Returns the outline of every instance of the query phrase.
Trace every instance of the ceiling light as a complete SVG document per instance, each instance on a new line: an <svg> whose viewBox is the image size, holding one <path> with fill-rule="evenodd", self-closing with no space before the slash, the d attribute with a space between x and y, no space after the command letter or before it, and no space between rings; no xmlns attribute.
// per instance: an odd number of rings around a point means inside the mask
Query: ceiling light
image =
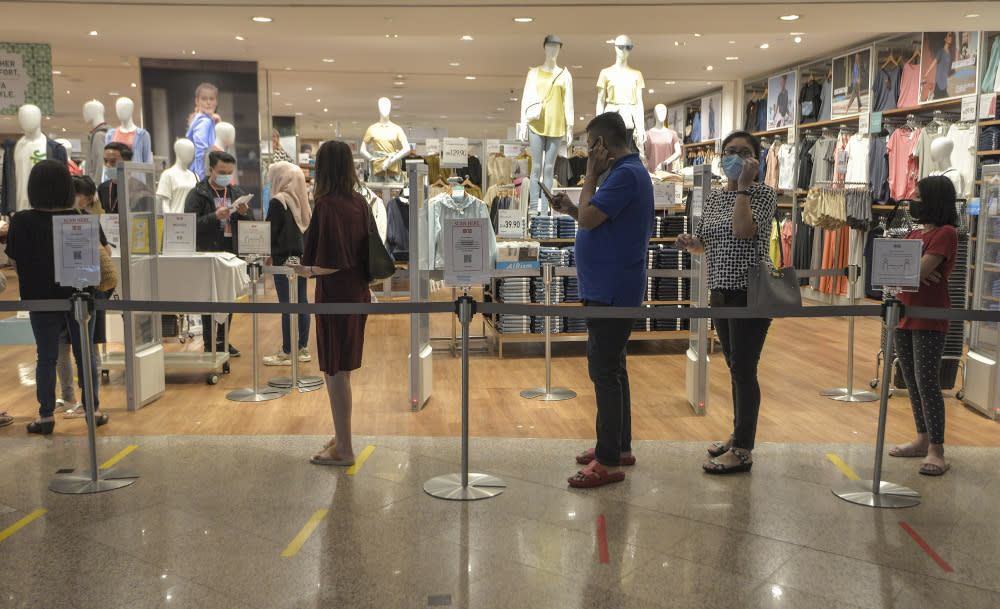
<svg viewBox="0 0 1000 609"><path fill-rule="evenodd" d="M322 62L327 63L334 63L335 61L335 59L331 58L324 58L323 57Z"/></svg>
<svg viewBox="0 0 1000 609"><path fill-rule="evenodd" d="M734 61L739 60L739 57L737 56L727 56L725 59L728 61Z"/></svg>
<svg viewBox="0 0 1000 609"><path fill-rule="evenodd" d="M472 41L474 40L473 36L469 35L465 35L461 36L460 40L465 41Z"/></svg>
<svg viewBox="0 0 1000 609"><path fill-rule="evenodd" d="M53 70L52 73L54 75L61 75L62 73L61 71L57 70Z"/></svg>
<svg viewBox="0 0 1000 609"><path fill-rule="evenodd" d="M529 23L535 20L531 17L515 17L512 21L519 23Z"/></svg>
<svg viewBox="0 0 1000 609"><path fill-rule="evenodd" d="M615 39L610 39L605 41L607 42L605 43L610 44L614 44Z"/></svg>
<svg viewBox="0 0 1000 609"><path fill-rule="evenodd" d="M297 116L301 116L304 114L301 112L296 112L295 115Z"/></svg>
<svg viewBox="0 0 1000 609"><path fill-rule="evenodd" d="M308 92L310 92L314 89L311 87L307 87L306 90Z"/></svg>
<svg viewBox="0 0 1000 609"><path fill-rule="evenodd" d="M705 67L706 71L711 71L715 68L711 65L709 65Z"/></svg>
<svg viewBox="0 0 1000 609"><path fill-rule="evenodd" d="M449 117L446 115L440 115L440 118L442 119L446 119Z"/></svg>
<svg viewBox="0 0 1000 609"><path fill-rule="evenodd" d="M98 31L94 30L93 30L89 32L90 37L91 36L98 36Z"/></svg>
<svg viewBox="0 0 1000 609"><path fill-rule="evenodd" d="M235 40L239 41L243 41L247 39L244 36L240 35L236 35L235 38Z"/></svg>
<svg viewBox="0 0 1000 609"><path fill-rule="evenodd" d="M289 102L284 104L286 107L290 107L294 105L294 104Z"/></svg>
<svg viewBox="0 0 1000 609"><path fill-rule="evenodd" d="M405 79L406 77L405 75L401 74L396 74L395 77L397 79Z"/></svg>
<svg viewBox="0 0 1000 609"><path fill-rule="evenodd" d="M316 101L317 103L321 103L321 99L319 98L317 98Z"/></svg>
<svg viewBox="0 0 1000 609"><path fill-rule="evenodd" d="M653 94L655 93L654 89L648 89L648 94Z"/></svg>
<svg viewBox="0 0 1000 609"><path fill-rule="evenodd" d="M794 38L794 42L797 43L801 43L803 39L802 38L801 36L797 36Z"/></svg>
<svg viewBox="0 0 1000 609"><path fill-rule="evenodd" d="M137 88L137 83L133 82L129 85L133 88Z"/></svg>
<svg viewBox="0 0 1000 609"><path fill-rule="evenodd" d="M664 81L664 84L667 85L672 85L676 84L676 81Z"/></svg>
<svg viewBox="0 0 1000 609"><path fill-rule="evenodd" d="M462 64L459 62L451 62L450 61L449 66L454 67L458 67Z"/></svg>
<svg viewBox="0 0 1000 609"><path fill-rule="evenodd" d="M512 97L508 99L510 100L508 101L515 102L516 102L520 100L516 97Z"/></svg>
<svg viewBox="0 0 1000 609"><path fill-rule="evenodd" d="M283 70L287 71L291 71L292 69L291 67L287 66L283 68L285 69Z"/></svg>
<svg viewBox="0 0 1000 609"><path fill-rule="evenodd" d="M580 121L584 121L585 119L585 117L584 116L580 116L579 119Z"/></svg>
<svg viewBox="0 0 1000 609"><path fill-rule="evenodd" d="M71 94L71 91L70 90L66 90L66 94Z"/></svg>
<svg viewBox="0 0 1000 609"><path fill-rule="evenodd" d="M737 43L736 42L735 40L729 40L728 43L729 44L733 45Z"/></svg>
<svg viewBox="0 0 1000 609"><path fill-rule="evenodd" d="M675 40L674 42L674 46L680 46L680 42Z"/></svg>
<svg viewBox="0 0 1000 609"><path fill-rule="evenodd" d="M252 21L259 23L270 23L274 20L272 18L263 16L254 16L253 18L252 16Z"/></svg>
<svg viewBox="0 0 1000 609"><path fill-rule="evenodd" d="M499 112L504 112L505 110L505 108L503 107L498 107L495 109Z"/></svg>
<svg viewBox="0 0 1000 609"><path fill-rule="evenodd" d="M385 34L385 38L398 38L398 34L387 34L389 33Z"/></svg>
<svg viewBox="0 0 1000 609"><path fill-rule="evenodd" d="M403 95L395 95L394 94L393 99L399 100L403 99Z"/></svg>
<svg viewBox="0 0 1000 609"><path fill-rule="evenodd" d="M712 85L713 83L712 81L708 81L707 80L706 85Z"/></svg>
<svg viewBox="0 0 1000 609"><path fill-rule="evenodd" d="M113 91L108 93L109 96L118 96L121 95L117 92L116 92Z"/></svg>
<svg viewBox="0 0 1000 609"><path fill-rule="evenodd" d="M700 37L703 36L699 33L694 33L694 37Z"/></svg>
<svg viewBox="0 0 1000 609"><path fill-rule="evenodd" d="M806 34L803 32L790 32L790 35L793 36L801 36Z"/></svg>
<svg viewBox="0 0 1000 609"><path fill-rule="evenodd" d="M780 17L781 20L786 21L794 21L800 19L799 15L795 14L790 14L788 15L784 15Z"/></svg>
<svg viewBox="0 0 1000 609"><path fill-rule="evenodd" d="M323 111L324 113L328 112L328 108L324 108Z"/></svg>
<svg viewBox="0 0 1000 609"><path fill-rule="evenodd" d="M763 49L767 49L769 48L769 44L767 43L762 43L759 48Z"/></svg>
<svg viewBox="0 0 1000 609"><path fill-rule="evenodd" d="M274 90L273 95L279 96L282 94L279 92L275 91Z"/></svg>
<svg viewBox="0 0 1000 609"><path fill-rule="evenodd" d="M584 67L581 65L574 65L570 67L573 69L581 69Z"/></svg>
<svg viewBox="0 0 1000 609"><path fill-rule="evenodd" d="M467 80L476 80L476 76L469 75L464 77Z"/></svg>
<svg viewBox="0 0 1000 609"><path fill-rule="evenodd" d="M196 51L194 50L192 50L191 53L191 55L196 55Z"/></svg>
<svg viewBox="0 0 1000 609"><path fill-rule="evenodd" d="M964 16L967 18L977 18L981 17L981 15L977 13L971 13Z"/></svg>
<svg viewBox="0 0 1000 609"><path fill-rule="evenodd" d="M400 86L405 86L405 81L394 81L393 84L395 86L402 87Z"/></svg>

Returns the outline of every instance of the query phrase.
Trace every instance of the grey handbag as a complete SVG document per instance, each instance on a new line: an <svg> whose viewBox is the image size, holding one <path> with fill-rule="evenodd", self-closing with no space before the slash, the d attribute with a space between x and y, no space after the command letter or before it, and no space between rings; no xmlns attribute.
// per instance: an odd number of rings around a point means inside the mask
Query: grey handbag
<svg viewBox="0 0 1000 609"><path fill-rule="evenodd" d="M801 307L802 303L799 282L794 268L790 266L779 269L770 269L766 264L759 264L749 268L748 277L748 307L766 310L776 307L790 306ZM779 247L781 264L784 265L783 252Z"/></svg>

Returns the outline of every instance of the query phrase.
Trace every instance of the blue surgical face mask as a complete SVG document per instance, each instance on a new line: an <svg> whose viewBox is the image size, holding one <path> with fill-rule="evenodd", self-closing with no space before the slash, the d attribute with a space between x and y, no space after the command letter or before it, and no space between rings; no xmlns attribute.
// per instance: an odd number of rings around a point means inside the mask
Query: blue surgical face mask
<svg viewBox="0 0 1000 609"><path fill-rule="evenodd" d="M739 156L734 154L723 156L722 163L722 169L726 176L732 181L737 181L743 170L744 164L744 159Z"/></svg>
<svg viewBox="0 0 1000 609"><path fill-rule="evenodd" d="M214 180L216 185L222 187L226 187L232 184L233 179L233 175L220 175L215 176Z"/></svg>

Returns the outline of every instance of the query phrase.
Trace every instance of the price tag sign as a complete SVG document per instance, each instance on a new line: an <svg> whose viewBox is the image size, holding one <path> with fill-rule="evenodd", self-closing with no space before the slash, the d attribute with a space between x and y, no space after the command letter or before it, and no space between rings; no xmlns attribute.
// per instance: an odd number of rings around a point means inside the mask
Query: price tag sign
<svg viewBox="0 0 1000 609"><path fill-rule="evenodd" d="M503 144L503 152L504 156L513 158L519 156L522 150L522 146L518 144Z"/></svg>
<svg viewBox="0 0 1000 609"><path fill-rule="evenodd" d="M79 288L98 285L100 281L99 228L99 220L94 215L70 215L66 216L53 216L52 221L53 226L54 280L61 285Z"/></svg>
<svg viewBox="0 0 1000 609"><path fill-rule="evenodd" d="M441 152L441 143L440 139L436 138L427 138L425 142L426 154L429 155Z"/></svg>
<svg viewBox="0 0 1000 609"><path fill-rule="evenodd" d="M486 139L486 155L500 154L502 151L502 146L500 140L494 139Z"/></svg>
<svg viewBox="0 0 1000 609"><path fill-rule="evenodd" d="M238 224L238 235L237 252L241 255L251 254L264 255L266 256L271 254L271 239L270 222L264 222L240 221Z"/></svg>
<svg viewBox="0 0 1000 609"><path fill-rule="evenodd" d="M661 209L675 205L675 188L676 184L672 182L653 182L654 206L657 209Z"/></svg>
<svg viewBox="0 0 1000 609"><path fill-rule="evenodd" d="M132 217L130 240L130 249L133 254L150 254L151 231L155 229L150 226L149 220L144 217Z"/></svg>
<svg viewBox="0 0 1000 609"><path fill-rule="evenodd" d="M162 252L166 254L190 254L195 252L195 231L196 221L195 214L165 214L164 221Z"/></svg>
<svg viewBox="0 0 1000 609"><path fill-rule="evenodd" d="M882 132L882 128L883 117L882 112L873 112L870 117L869 133L877 134Z"/></svg>
<svg viewBox="0 0 1000 609"><path fill-rule="evenodd" d="M993 106L993 100L995 99L996 93L989 93L980 95L979 102L979 119L992 119L995 115L995 110Z"/></svg>
<svg viewBox="0 0 1000 609"><path fill-rule="evenodd" d="M490 266L490 252L488 248L488 231L493 229L488 225L489 219L479 218L464 220L445 219L444 224L445 283L451 286L468 286L489 281L491 271Z"/></svg>
<svg viewBox="0 0 1000 609"><path fill-rule="evenodd" d="M525 236L525 221L523 215L519 210L513 209L502 209L498 211L498 237L506 239L523 239Z"/></svg>
<svg viewBox="0 0 1000 609"><path fill-rule="evenodd" d="M797 128L792 127L788 131L787 138L787 143L790 145L794 145L797 140Z"/></svg>
<svg viewBox="0 0 1000 609"><path fill-rule="evenodd" d="M920 286L920 265L922 250L922 241L915 239L875 239L873 249L871 286L909 288L917 290Z"/></svg>
<svg viewBox="0 0 1000 609"><path fill-rule="evenodd" d="M116 214L102 214L97 217L100 219L100 224L105 234L105 238L115 254L120 250L120 217Z"/></svg>
<svg viewBox="0 0 1000 609"><path fill-rule="evenodd" d="M962 98L960 121L972 121L976 120L977 114L976 115L977 97L974 95L970 95Z"/></svg>
<svg viewBox="0 0 1000 609"><path fill-rule="evenodd" d="M468 138L460 137L455 138L449 137L443 138L443 145L441 157L441 166L447 168L459 168L468 166Z"/></svg>
<svg viewBox="0 0 1000 609"><path fill-rule="evenodd" d="M862 134L867 133L871 133L870 129L871 121L871 115L867 113L862 113L859 117L859 126L858 133Z"/></svg>
<svg viewBox="0 0 1000 609"><path fill-rule="evenodd" d="M692 189L691 210L691 215L695 218L700 218L702 214L703 200L702 187L695 187Z"/></svg>

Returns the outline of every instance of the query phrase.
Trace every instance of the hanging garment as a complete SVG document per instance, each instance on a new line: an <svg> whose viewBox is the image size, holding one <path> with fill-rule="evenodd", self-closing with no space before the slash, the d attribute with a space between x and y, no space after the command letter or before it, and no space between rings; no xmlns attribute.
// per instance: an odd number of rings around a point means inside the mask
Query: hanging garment
<svg viewBox="0 0 1000 609"><path fill-rule="evenodd" d="M779 269L782 268L781 259L781 240L779 224L776 219L771 220L772 227L769 242L769 256L775 269Z"/></svg>
<svg viewBox="0 0 1000 609"><path fill-rule="evenodd" d="M799 97L800 117L800 123L818 122L822 104L822 96L823 92L822 85L814 79L810 79L801 89Z"/></svg>
<svg viewBox="0 0 1000 609"><path fill-rule="evenodd" d="M889 160L889 173L890 195L895 200L911 198L915 195L919 172L919 160L913 155L920 133L919 129L910 130L901 128L894 131L887 142L887 149Z"/></svg>
<svg viewBox="0 0 1000 609"><path fill-rule="evenodd" d="M832 83L830 79L825 79L821 87L821 96L822 98L819 115L819 120L822 121L831 120L832 110Z"/></svg>
<svg viewBox="0 0 1000 609"><path fill-rule="evenodd" d="M792 192L795 188L795 171L796 153L795 146L788 144L783 144L778 151L778 163L779 167L778 184L778 189L785 192Z"/></svg>
<svg viewBox="0 0 1000 609"><path fill-rule="evenodd" d="M845 132L838 135L834 149L834 180L840 182L844 181L847 170L847 145L849 137Z"/></svg>
<svg viewBox="0 0 1000 609"><path fill-rule="evenodd" d="M396 262L404 262L409 260L409 200L404 201L401 197L393 197L387 207L387 224L386 245L389 252Z"/></svg>
<svg viewBox="0 0 1000 609"><path fill-rule="evenodd" d="M468 155L468 164L466 167L455 170L455 174L463 178L468 180L480 188L482 187L482 165L479 159L473 155Z"/></svg>
<svg viewBox="0 0 1000 609"><path fill-rule="evenodd" d="M454 197L450 194L442 194L433 198L428 202L429 208L429 220L428 224L433 245L431 258L434 262L434 269L444 269L444 242L443 235L444 219L489 219L489 210L485 202L467 194L459 197ZM491 265L496 259L497 248L494 230L488 230L488 236Z"/></svg>
<svg viewBox="0 0 1000 609"><path fill-rule="evenodd" d="M955 123L948 128L947 136L954 144L951 159L951 166L956 169L963 179L964 187L957 197L968 199L972 197L974 192L974 187L976 160L976 125Z"/></svg>
<svg viewBox="0 0 1000 609"><path fill-rule="evenodd" d="M758 182L764 183L767 174L769 147L762 143L760 150L759 167L759 173Z"/></svg>
<svg viewBox="0 0 1000 609"><path fill-rule="evenodd" d="M797 183L796 185L799 190L807 190L812 182L813 164L811 151L818 138L810 135L803 138L798 147L797 161L798 165L797 178Z"/></svg>
<svg viewBox="0 0 1000 609"><path fill-rule="evenodd" d="M900 80L899 93L899 97L897 101L897 108L906 108L918 105L918 93L920 77L920 71L917 65L907 63L903 65Z"/></svg>
<svg viewBox="0 0 1000 609"><path fill-rule="evenodd" d="M793 230L794 226L792 221L786 219L781 224L780 232L781 236L781 244L784 266L795 266L792 249L793 239Z"/></svg>
<svg viewBox="0 0 1000 609"><path fill-rule="evenodd" d="M872 84L872 96L873 100L872 111L879 112L896 109L900 93L900 81L902 70L898 65L894 68L888 69L883 68L878 71Z"/></svg>
<svg viewBox="0 0 1000 609"><path fill-rule="evenodd" d="M758 100L752 100L746 104L744 118L744 124L743 128L745 131L752 132L756 131Z"/></svg>
<svg viewBox="0 0 1000 609"><path fill-rule="evenodd" d="M889 184L889 162L887 150L887 137L882 135L872 135L870 139L870 145L868 157L869 185L870 194L873 201L879 203L887 201L890 195Z"/></svg>
<svg viewBox="0 0 1000 609"><path fill-rule="evenodd" d="M780 174L779 149L787 147L779 144L773 144L769 149L767 155L766 169L764 183L776 190L778 189L779 178Z"/></svg>
<svg viewBox="0 0 1000 609"><path fill-rule="evenodd" d="M832 137L821 137L815 143L810 151L812 163L812 177L809 185L813 186L820 182L829 182L833 180L834 170L834 149L837 143L837 139Z"/></svg>
<svg viewBox="0 0 1000 609"><path fill-rule="evenodd" d="M867 183L868 179L868 160L870 144L867 136L859 133L852 136L848 140L846 148L847 158L847 165L845 177L845 182L856 183Z"/></svg>
<svg viewBox="0 0 1000 609"><path fill-rule="evenodd" d="M133 153L132 162L145 163L152 163L151 142L151 137L148 131L138 126L133 132L122 132L117 128L112 128L107 132L105 144L116 142L124 143L132 149Z"/></svg>
<svg viewBox="0 0 1000 609"><path fill-rule="evenodd" d="M981 93L990 93L1000 91L1000 87L996 86L1000 83L1000 51L1000 35L995 35L988 58L987 64L983 74L981 89Z"/></svg>

